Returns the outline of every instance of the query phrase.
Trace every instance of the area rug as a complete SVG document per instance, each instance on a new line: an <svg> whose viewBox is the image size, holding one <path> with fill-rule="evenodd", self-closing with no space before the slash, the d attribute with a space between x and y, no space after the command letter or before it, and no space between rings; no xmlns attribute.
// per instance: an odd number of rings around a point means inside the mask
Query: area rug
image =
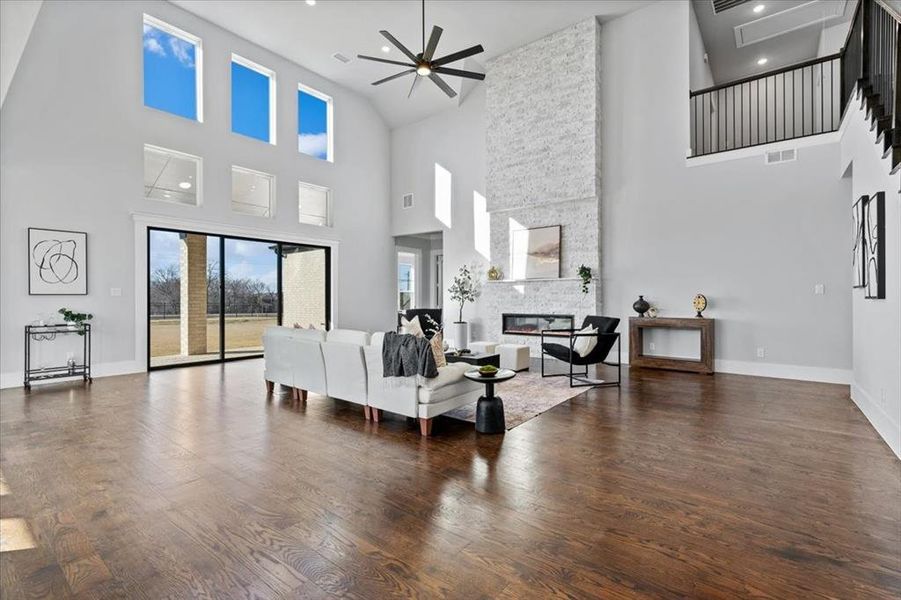
<svg viewBox="0 0 901 600"><path fill-rule="evenodd" d="M495 394L503 400L506 428L510 430L549 410L555 406L586 391L587 388L570 388L568 377L558 377L542 378L540 372L526 371L518 373L513 379L495 385ZM472 403L445 413L445 415L456 419L475 423L476 403Z"/></svg>

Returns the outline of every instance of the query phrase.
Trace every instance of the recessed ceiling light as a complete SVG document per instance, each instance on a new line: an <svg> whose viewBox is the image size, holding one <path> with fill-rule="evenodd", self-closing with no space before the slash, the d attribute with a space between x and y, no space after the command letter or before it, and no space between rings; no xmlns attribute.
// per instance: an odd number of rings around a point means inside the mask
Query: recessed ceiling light
<svg viewBox="0 0 901 600"><path fill-rule="evenodd" d="M183 181L178 184L181 189L189 189L193 186L192 185L191 183L186 181Z"/></svg>
<svg viewBox="0 0 901 600"><path fill-rule="evenodd" d="M759 4L755 6L752 9L754 13L758 13L762 12L765 8L765 4Z"/></svg>
<svg viewBox="0 0 901 600"><path fill-rule="evenodd" d="M306 4L309 6L315 6L316 4L316 0L306 0Z"/></svg>
<svg viewBox="0 0 901 600"><path fill-rule="evenodd" d="M766 64L768 61L768 59L764 57L757 60L757 64L761 66Z"/></svg>
<svg viewBox="0 0 901 600"><path fill-rule="evenodd" d="M389 53L391 49L389 46L385 45L381 47L381 51L385 53Z"/></svg>

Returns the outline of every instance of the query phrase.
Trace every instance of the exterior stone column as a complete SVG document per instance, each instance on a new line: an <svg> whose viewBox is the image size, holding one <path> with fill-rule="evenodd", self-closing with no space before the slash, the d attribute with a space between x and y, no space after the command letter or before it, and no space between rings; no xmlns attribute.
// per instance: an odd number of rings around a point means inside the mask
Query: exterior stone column
<svg viewBox="0 0 901 600"><path fill-rule="evenodd" d="M180 343L181 355L198 355L207 354L207 235L181 234L180 254Z"/></svg>
<svg viewBox="0 0 901 600"><path fill-rule="evenodd" d="M300 247L285 247L285 254L282 266L283 311L282 319L285 326L291 326L296 323L305 328L311 325L322 329L325 325L325 289L326 285L325 276L326 267L324 250Z"/></svg>

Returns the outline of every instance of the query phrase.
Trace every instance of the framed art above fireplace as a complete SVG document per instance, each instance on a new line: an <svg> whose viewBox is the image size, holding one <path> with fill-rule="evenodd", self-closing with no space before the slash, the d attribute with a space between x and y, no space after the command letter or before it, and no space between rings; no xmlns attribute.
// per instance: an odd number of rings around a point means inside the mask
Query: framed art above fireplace
<svg viewBox="0 0 901 600"><path fill-rule="evenodd" d="M560 279L561 225L525 229L513 230L511 234L510 244L511 248L511 267L510 271L512 279Z"/></svg>

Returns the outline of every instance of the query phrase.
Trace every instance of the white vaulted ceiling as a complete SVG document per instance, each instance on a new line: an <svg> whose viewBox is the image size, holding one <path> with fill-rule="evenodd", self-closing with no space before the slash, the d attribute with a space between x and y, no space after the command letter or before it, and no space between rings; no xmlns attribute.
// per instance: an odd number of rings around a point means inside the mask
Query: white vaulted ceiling
<svg viewBox="0 0 901 600"><path fill-rule="evenodd" d="M302 0L241 0L221 1L199 0L170 0L175 4L250 41L369 98L391 127L413 122L455 105L461 98L449 99L435 85L420 85L412 99L406 98L412 80L408 76L373 88L370 83L403 69L355 59L357 53L404 61L400 52L393 48L386 55L380 48L388 43L378 32L385 28L415 53L421 50L421 3L415 0L376 0L370 1L318 0L315 6L309 6ZM557 0L539 1L505 0L435 0L426 2L426 29L436 24L445 29L435 56L441 56L481 43L486 51L475 57L478 64L467 61L465 68L479 69L487 60L592 16L597 16L602 20L613 18L650 4L651 0ZM354 59L345 65L332 57L337 52ZM446 77L446 81L459 92L460 78ZM464 61L447 66L464 68Z"/></svg>

